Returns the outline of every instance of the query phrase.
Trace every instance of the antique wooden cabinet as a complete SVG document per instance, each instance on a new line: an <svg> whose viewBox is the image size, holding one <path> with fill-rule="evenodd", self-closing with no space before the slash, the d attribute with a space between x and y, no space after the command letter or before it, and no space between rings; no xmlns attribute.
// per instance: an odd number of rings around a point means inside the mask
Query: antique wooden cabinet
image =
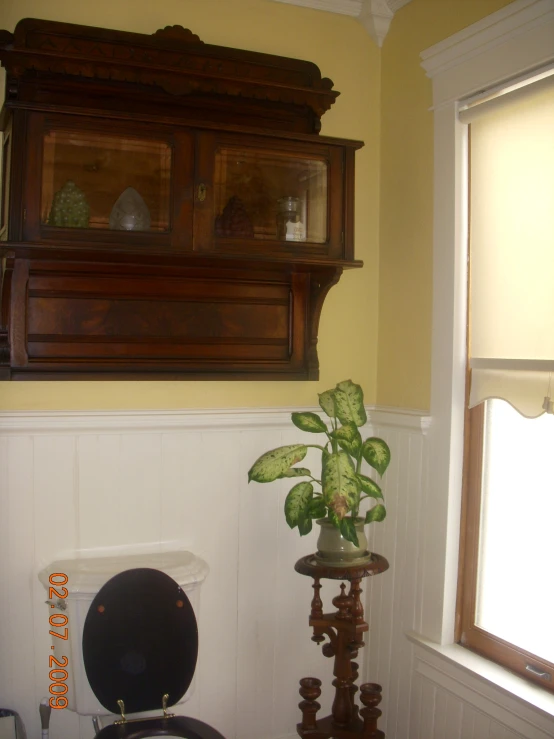
<svg viewBox="0 0 554 739"><path fill-rule="evenodd" d="M4 134L0 238L2 285L0 324L0 377L4 379L187 378L318 379L317 334L322 301L345 267L361 266L353 252L354 153L363 143L319 136L320 119L338 95L316 66L308 62L208 45L182 26L168 27L150 36L26 18L18 24L14 33L0 32L0 60L6 69L6 97L1 119Z"/></svg>

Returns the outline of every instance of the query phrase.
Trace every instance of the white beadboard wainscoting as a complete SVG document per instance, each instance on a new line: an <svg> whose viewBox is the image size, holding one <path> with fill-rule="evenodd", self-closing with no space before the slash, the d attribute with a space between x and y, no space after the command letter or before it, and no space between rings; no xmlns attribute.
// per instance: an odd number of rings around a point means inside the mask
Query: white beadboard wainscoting
<svg viewBox="0 0 554 739"><path fill-rule="evenodd" d="M0 705L20 712L30 739L40 737L38 702L48 694L49 624L44 592L36 573L52 560L64 557L101 555L119 548L125 553L177 548L190 550L206 560L211 571L201 589L199 620L200 649L195 692L182 711L211 723L229 739L288 739L294 737L299 714L298 679L308 675L323 679L322 711L330 711L332 663L311 640L308 620L312 581L293 572L296 559L315 549L316 532L302 539L286 526L282 509L291 481L247 485L247 470L261 453L273 447L306 439L306 435L290 426L290 409L183 412L17 412L0 414ZM414 412L368 409L370 420L363 434L383 436L392 448L392 463L383 480L388 513L385 523L371 527L371 548L387 557L391 570L365 582L370 630L362 657L361 679L383 684L383 715L380 725L388 739L542 739L554 736L554 723L495 689L484 689L480 681L457 667L405 636L422 630L422 584L426 558L423 537L428 417ZM93 734L91 720L61 709L51 713L51 739L90 739ZM322 593L326 607L337 592L336 585L324 580ZM305 466L319 462L308 455Z"/></svg>
<svg viewBox="0 0 554 739"><path fill-rule="evenodd" d="M527 739L551 739L554 735L554 723L551 697L534 685L528 684L494 664L456 645L449 645L438 649L416 635L410 635L416 645L414 654L413 697L414 714L412 720L417 729L410 736L420 739L515 739L523 737ZM517 690L526 695L528 700L516 699L509 690ZM488 674L489 680L476 678L475 671ZM538 710L542 703L546 711Z"/></svg>

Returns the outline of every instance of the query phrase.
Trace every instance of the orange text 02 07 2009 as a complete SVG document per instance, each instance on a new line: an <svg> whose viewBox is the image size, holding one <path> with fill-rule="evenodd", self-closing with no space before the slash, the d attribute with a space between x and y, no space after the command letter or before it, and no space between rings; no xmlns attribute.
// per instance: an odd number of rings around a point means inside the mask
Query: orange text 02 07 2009
<svg viewBox="0 0 554 739"><path fill-rule="evenodd" d="M50 667L49 678L51 682L49 689L52 696L49 702L51 707L55 709L62 709L67 707L68 701L65 695L68 690L67 682L68 674L68 656L63 656L58 660L54 655L50 655L49 662ZM67 575L63 573L52 573L49 578L49 602L57 597L57 605L67 597L68 591L64 586L68 581ZM68 617L62 613L53 613L49 619L49 624L54 628L48 632L52 637L68 641ZM50 608L55 608L56 604L50 603Z"/></svg>

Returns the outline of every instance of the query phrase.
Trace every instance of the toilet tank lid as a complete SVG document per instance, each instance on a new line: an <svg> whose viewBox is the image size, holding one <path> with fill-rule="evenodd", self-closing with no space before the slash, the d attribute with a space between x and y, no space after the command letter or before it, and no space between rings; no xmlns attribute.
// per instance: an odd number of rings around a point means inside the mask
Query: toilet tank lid
<svg viewBox="0 0 554 739"><path fill-rule="evenodd" d="M207 576L209 569L206 561L187 551L186 550L99 557L87 557L54 561L38 573L38 577L46 590L53 584L49 580L53 573L61 573L67 577L67 582L62 584L62 578L56 578L57 583L67 589L69 593L96 593L113 576L126 570L138 568L150 568L164 572L172 578L184 589L200 584Z"/></svg>

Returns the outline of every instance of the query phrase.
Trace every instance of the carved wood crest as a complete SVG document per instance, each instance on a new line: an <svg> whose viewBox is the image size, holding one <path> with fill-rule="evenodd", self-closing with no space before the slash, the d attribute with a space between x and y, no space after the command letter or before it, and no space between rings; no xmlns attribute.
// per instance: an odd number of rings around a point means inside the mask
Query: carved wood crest
<svg viewBox="0 0 554 739"><path fill-rule="evenodd" d="M331 107L339 93L333 90L333 81L322 77L318 67L311 62L205 44L195 33L178 25L168 26L148 35L25 18L17 24L14 34L0 30L0 59L12 83L12 99L19 98L20 82L41 76L41 85L47 88L49 78L76 78L87 84L91 81L101 81L107 84L126 83L130 86L154 86L173 96L209 96L222 102L227 98L244 97L250 106L262 107L268 104L293 105L297 107L296 115L311 118L305 132L318 132L320 117Z"/></svg>

